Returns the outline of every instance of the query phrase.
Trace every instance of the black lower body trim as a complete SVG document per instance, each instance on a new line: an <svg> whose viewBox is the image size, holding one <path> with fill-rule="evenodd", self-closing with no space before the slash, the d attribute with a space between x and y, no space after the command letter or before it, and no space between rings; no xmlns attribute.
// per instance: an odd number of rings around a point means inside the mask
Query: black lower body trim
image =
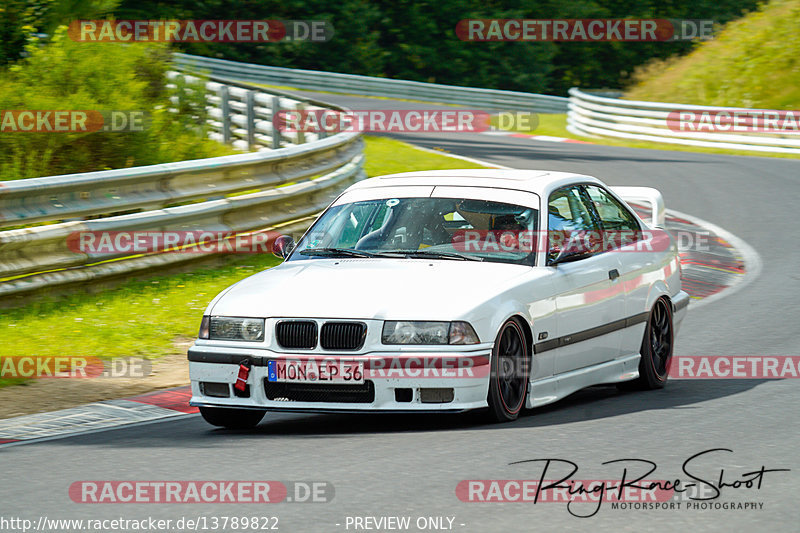
<svg viewBox="0 0 800 533"><path fill-rule="evenodd" d="M645 312L599 326L535 344L533 348L535 354L541 353L556 348L584 341L614 332L618 330L633 326L646 321L648 317L649 313Z"/></svg>
<svg viewBox="0 0 800 533"><path fill-rule="evenodd" d="M239 364L245 360L250 360L252 366L267 366L267 358L265 357L238 354L214 353L200 351L189 349L188 354L188 360L191 362L218 363L219 364Z"/></svg>
<svg viewBox="0 0 800 533"><path fill-rule="evenodd" d="M360 403L369 404L375 402L375 389L373 381L367 380L362 384L346 384L338 385L311 383L273 382L264 379L264 388L267 399L271 401L278 400L282 401L338 403Z"/></svg>

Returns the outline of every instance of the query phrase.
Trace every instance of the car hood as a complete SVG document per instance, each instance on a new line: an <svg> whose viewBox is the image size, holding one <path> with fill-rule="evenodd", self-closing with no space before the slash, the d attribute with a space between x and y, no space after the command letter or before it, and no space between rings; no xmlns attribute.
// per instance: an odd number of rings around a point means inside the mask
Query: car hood
<svg viewBox="0 0 800 533"><path fill-rule="evenodd" d="M532 267L497 263L442 260L398 259L326 259L288 262L245 279L228 289L209 306L210 314L222 316L285 317L376 319L450 320L462 317L465 313L517 283L519 278L538 270Z"/></svg>

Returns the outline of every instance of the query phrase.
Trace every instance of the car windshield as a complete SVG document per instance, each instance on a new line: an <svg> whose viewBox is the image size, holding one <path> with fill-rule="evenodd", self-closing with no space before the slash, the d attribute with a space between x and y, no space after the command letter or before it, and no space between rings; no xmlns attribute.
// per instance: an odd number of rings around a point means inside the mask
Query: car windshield
<svg viewBox="0 0 800 533"><path fill-rule="evenodd" d="M491 201L471 199L421 197L423 198L389 198L361 201L334 206L325 212L299 243L290 260L306 260L324 257L393 257L411 259L476 260L531 265L535 265L535 242L538 209Z"/></svg>

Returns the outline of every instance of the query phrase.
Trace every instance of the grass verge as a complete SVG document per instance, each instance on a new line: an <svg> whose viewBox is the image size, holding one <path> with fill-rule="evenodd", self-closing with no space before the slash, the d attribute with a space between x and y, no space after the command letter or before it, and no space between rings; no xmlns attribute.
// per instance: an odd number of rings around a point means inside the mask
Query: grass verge
<svg viewBox="0 0 800 533"><path fill-rule="evenodd" d="M440 170L474 168L487 168L478 164L433 153L427 150L421 150L406 143L384 137L371 137L367 136L365 153L366 157L365 170L368 176L373 176L404 172L427 170Z"/></svg>

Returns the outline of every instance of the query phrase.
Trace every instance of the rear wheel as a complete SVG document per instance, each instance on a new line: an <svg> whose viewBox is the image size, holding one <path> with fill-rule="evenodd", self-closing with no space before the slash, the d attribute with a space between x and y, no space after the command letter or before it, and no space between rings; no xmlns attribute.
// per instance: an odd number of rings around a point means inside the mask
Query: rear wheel
<svg viewBox="0 0 800 533"><path fill-rule="evenodd" d="M230 429L246 429L256 427L264 416L266 410L208 407L199 407L200 414L209 424Z"/></svg>
<svg viewBox="0 0 800 533"><path fill-rule="evenodd" d="M639 365L639 376L636 380L622 384L624 388L630 388L650 390L663 388L668 380L668 371L673 352L674 336L671 306L666 299L660 298L654 304L648 319L641 348L641 357Z"/></svg>
<svg viewBox="0 0 800 533"><path fill-rule="evenodd" d="M489 414L494 421L503 422L515 420L518 416L525 404L528 387L529 372L527 343L522 327L515 318L505 323L499 332L493 348L489 390L487 399L489 406Z"/></svg>

